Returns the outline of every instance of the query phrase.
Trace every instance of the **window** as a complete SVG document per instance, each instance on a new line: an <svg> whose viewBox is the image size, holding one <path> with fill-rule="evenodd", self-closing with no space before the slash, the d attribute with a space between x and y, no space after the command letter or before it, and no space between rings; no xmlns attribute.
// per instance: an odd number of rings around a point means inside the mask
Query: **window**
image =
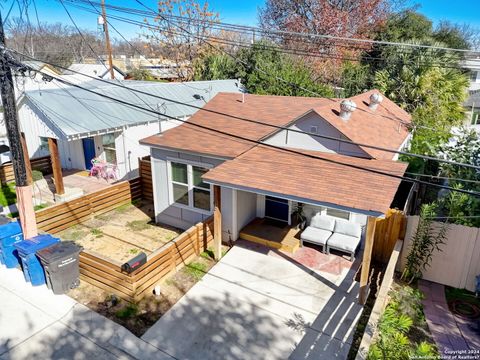
<svg viewBox="0 0 480 360"><path fill-rule="evenodd" d="M333 217L341 218L347 220L351 219L350 218L350 212L340 210L329 208L326 209L326 214Z"/></svg>
<svg viewBox="0 0 480 360"><path fill-rule="evenodd" d="M40 137L40 150L49 151L49 149L48 138L44 137Z"/></svg>
<svg viewBox="0 0 480 360"><path fill-rule="evenodd" d="M471 71L470 74L470 78L471 82L476 82L477 78L477 71Z"/></svg>
<svg viewBox="0 0 480 360"><path fill-rule="evenodd" d="M187 206L191 208L207 211L211 211L211 189L210 185L204 182L201 177L208 171L208 169L201 167L183 163L174 162L170 162L171 180L171 194L172 196L171 203Z"/></svg>
<svg viewBox="0 0 480 360"><path fill-rule="evenodd" d="M107 163L116 164L117 162L116 156L115 139L115 135L113 134L107 134L102 136L102 143L105 155L105 160Z"/></svg>
<svg viewBox="0 0 480 360"><path fill-rule="evenodd" d="M475 110L472 114L472 118L471 125L475 125L480 124L480 112L476 111L475 113Z"/></svg>
<svg viewBox="0 0 480 360"><path fill-rule="evenodd" d="M310 129L310 133L315 134L317 134L318 130L318 127L316 126L311 126Z"/></svg>

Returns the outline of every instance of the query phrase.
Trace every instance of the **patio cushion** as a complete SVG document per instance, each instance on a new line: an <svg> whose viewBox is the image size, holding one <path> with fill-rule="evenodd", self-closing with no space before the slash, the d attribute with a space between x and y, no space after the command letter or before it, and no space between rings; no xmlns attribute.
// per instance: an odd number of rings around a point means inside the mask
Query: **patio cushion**
<svg viewBox="0 0 480 360"><path fill-rule="evenodd" d="M348 221L341 219L336 219L335 222L335 227L334 232L340 234L346 235L354 237L358 237L360 240L361 234L361 225Z"/></svg>
<svg viewBox="0 0 480 360"><path fill-rule="evenodd" d="M314 227L310 226L308 226L301 234L301 239L308 242L317 244L321 245L325 245L327 241L332 234L332 232Z"/></svg>
<svg viewBox="0 0 480 360"><path fill-rule="evenodd" d="M316 228L321 229L332 232L334 228L335 224L335 219L325 216L320 215L320 213L318 213L313 217L312 218L310 224L310 226Z"/></svg>
<svg viewBox="0 0 480 360"><path fill-rule="evenodd" d="M328 240L328 246L331 247L349 252L354 252L358 245L360 241L360 237L355 237L343 234L337 233L333 233L333 234Z"/></svg>

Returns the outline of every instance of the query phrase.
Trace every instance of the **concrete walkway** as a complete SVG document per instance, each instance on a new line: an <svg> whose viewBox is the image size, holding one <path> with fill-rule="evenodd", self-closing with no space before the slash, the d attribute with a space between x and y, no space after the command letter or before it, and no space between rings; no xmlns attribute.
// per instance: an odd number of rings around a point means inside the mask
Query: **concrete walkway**
<svg viewBox="0 0 480 360"><path fill-rule="evenodd" d="M355 326L362 310L358 303L358 283L354 281L355 268L346 269L339 274L330 274L312 270L288 257L274 256L236 245L178 302L141 338L179 359L318 359L345 359L350 347Z"/></svg>
<svg viewBox="0 0 480 360"><path fill-rule="evenodd" d="M440 284L423 280L420 280L418 287L425 295L423 302L424 312L429 329L440 353L446 355L453 352L461 353L470 350L480 350L480 340L477 334L469 328L469 324L464 320L451 313L446 302L445 291L444 286Z"/></svg>
<svg viewBox="0 0 480 360"><path fill-rule="evenodd" d="M164 353L141 340L121 326L94 312L65 295L55 295L44 286L33 287L25 282L21 271L16 269L10 269L0 266L0 360L30 359L77 359L81 360L126 359L173 359Z"/></svg>

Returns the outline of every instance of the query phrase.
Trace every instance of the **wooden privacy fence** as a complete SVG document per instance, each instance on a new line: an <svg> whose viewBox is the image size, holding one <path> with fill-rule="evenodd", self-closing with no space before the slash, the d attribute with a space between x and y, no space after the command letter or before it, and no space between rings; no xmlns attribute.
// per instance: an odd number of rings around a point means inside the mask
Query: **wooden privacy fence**
<svg viewBox="0 0 480 360"><path fill-rule="evenodd" d="M139 158L139 175L141 179L142 190L143 198L153 202L153 186L152 177L151 164L150 155L143 158Z"/></svg>
<svg viewBox="0 0 480 360"><path fill-rule="evenodd" d="M31 161L32 170L36 170L41 171L44 175L53 173L51 160L50 156L47 156L29 160ZM13 168L12 163L8 163L0 166L0 183L5 184L15 180Z"/></svg>
<svg viewBox="0 0 480 360"><path fill-rule="evenodd" d="M372 256L373 260L382 263L387 263L389 260L396 243L398 239L404 239L406 226L406 217L402 211L395 209L389 209L385 216L385 218L376 220L376 225L375 229L374 242L372 252Z"/></svg>
<svg viewBox="0 0 480 360"><path fill-rule="evenodd" d="M194 225L176 238L153 253L149 256L146 264L130 274L122 272L120 263L103 257L88 251L80 252L80 269L81 279L110 293L115 294L128 301L137 301L144 297L157 283L184 265L204 251L213 243L213 217L204 222Z"/></svg>
<svg viewBox="0 0 480 360"><path fill-rule="evenodd" d="M431 263L422 272L423 278L427 280L450 286L457 288L475 291L475 277L480 274L480 228L477 228L454 224L450 224L447 233L447 239L444 244L440 245L440 251L435 251L432 255ZM407 256L411 246L412 240L417 228L419 220L419 216L409 216L408 221L405 238L405 244L401 256L401 271L405 266ZM435 221L432 226L437 230L444 224Z"/></svg>
<svg viewBox="0 0 480 360"><path fill-rule="evenodd" d="M46 232L52 233L56 233L75 225L88 220L97 215L105 213L125 204L142 197L141 178L136 178L129 181L123 181L96 192L88 194L77 199L56 205L36 212L36 219L38 228Z"/></svg>
<svg viewBox="0 0 480 360"><path fill-rule="evenodd" d="M381 285L377 293L376 299L368 320L359 348L356 358L356 360L363 360L367 358L369 348L376 335L378 323L387 305L389 292L392 285L396 267L402 250L403 244L403 240L397 240L390 256Z"/></svg>

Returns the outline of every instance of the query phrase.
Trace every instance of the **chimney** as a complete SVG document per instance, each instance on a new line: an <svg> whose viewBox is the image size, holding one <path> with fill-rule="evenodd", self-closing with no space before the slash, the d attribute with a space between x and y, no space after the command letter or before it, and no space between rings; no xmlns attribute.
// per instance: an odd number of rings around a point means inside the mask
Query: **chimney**
<svg viewBox="0 0 480 360"><path fill-rule="evenodd" d="M373 111L375 111L380 103L383 101L383 96L378 93L374 93L370 95L370 101L369 108Z"/></svg>
<svg viewBox="0 0 480 360"><path fill-rule="evenodd" d="M355 102L351 100L347 99L344 99L340 104L340 110L341 108L340 114L340 118L346 122L350 119L351 113L356 110L357 107Z"/></svg>

